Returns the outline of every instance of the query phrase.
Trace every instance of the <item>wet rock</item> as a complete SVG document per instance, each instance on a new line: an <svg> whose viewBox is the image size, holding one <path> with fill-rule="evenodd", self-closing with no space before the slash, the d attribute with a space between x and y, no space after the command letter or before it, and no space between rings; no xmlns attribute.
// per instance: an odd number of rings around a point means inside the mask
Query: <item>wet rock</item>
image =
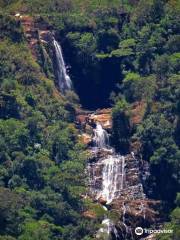
<svg viewBox="0 0 180 240"><path fill-rule="evenodd" d="M113 150L112 149L108 149L104 148L105 149L101 149L94 147L90 149L90 157L89 161L92 162L96 162L100 161L101 163L102 159L103 159L107 157L111 154L112 154ZM99 164L101 164L100 162Z"/></svg>
<svg viewBox="0 0 180 240"><path fill-rule="evenodd" d="M39 38L42 43L49 43L47 42L52 41L52 33L48 30L39 30Z"/></svg>
<svg viewBox="0 0 180 240"><path fill-rule="evenodd" d="M97 110L93 115L92 113L89 117L90 122L95 122L93 123L99 122L105 130L106 129L111 129L112 127L112 119L111 114L112 110L110 109L103 109L101 110Z"/></svg>
<svg viewBox="0 0 180 240"><path fill-rule="evenodd" d="M102 197L100 197L99 199L98 197L98 202L103 205L106 205L107 200Z"/></svg>
<svg viewBox="0 0 180 240"><path fill-rule="evenodd" d="M76 113L76 123L82 126L82 130L86 124L92 127L95 127L97 121L98 122L99 122L105 130L106 129L111 129L112 127L112 122L111 111L113 111L109 108L107 109L97 110L97 111L93 113L94 112L88 111L78 110L77 108Z"/></svg>
<svg viewBox="0 0 180 240"><path fill-rule="evenodd" d="M159 202L147 198L144 191L145 182L149 175L149 166L147 162L143 161L140 154L141 146L140 142L136 139L133 140L130 148L131 152L123 156L116 153L114 149L110 146L108 141L112 126L111 109L103 109L93 112L85 112L79 111L76 118L76 123L80 125L79 129L83 132L84 142L91 142L89 145L89 161L87 169L89 177L89 196L95 201L97 201L104 206L108 207L109 211L117 213L116 222L112 224L115 231L110 231L110 235L116 234L116 239L139 239L135 234L134 229L138 226L147 227L159 222L158 212ZM143 110L145 106L143 102L134 104L132 109L133 113L132 116L132 124L138 124L141 122L143 115Z"/></svg>

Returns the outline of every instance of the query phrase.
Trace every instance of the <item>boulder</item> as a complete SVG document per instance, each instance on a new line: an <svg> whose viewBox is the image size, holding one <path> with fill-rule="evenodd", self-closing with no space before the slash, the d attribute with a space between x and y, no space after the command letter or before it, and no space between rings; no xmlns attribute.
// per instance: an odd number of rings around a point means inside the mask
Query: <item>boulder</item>
<svg viewBox="0 0 180 240"><path fill-rule="evenodd" d="M111 114L112 110L110 109L104 109L100 110L98 112L98 110L93 114L90 115L89 118L90 121L95 123L98 122L101 124L104 129L111 129L112 127L112 118Z"/></svg>
<svg viewBox="0 0 180 240"><path fill-rule="evenodd" d="M103 197L99 197L101 198L98 198L98 202L103 205L106 205L106 201L107 203L106 199L103 198Z"/></svg>

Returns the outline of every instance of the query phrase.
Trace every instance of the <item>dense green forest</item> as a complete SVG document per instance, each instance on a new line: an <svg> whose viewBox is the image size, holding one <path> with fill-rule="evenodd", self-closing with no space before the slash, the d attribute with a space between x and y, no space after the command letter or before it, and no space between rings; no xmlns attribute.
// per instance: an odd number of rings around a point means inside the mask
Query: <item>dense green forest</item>
<svg viewBox="0 0 180 240"><path fill-rule="evenodd" d="M0 240L67 240L72 239L87 240L94 239L94 233L99 228L102 209L96 204L81 198L87 191L87 181L85 169L88 158L88 154L84 145L79 141L78 132L74 124L76 108L94 109L106 107L113 107L113 143L117 150L124 153L128 151L130 141L140 141L142 158L150 163L150 170L151 174L148 184L148 196L162 201L162 211L167 227L174 230L173 234L158 236L160 240L180 240L180 75L180 2L176 0L48 0L41 1L37 0L0 0ZM53 71L40 55L37 61L28 46L21 23L13 16L18 12L25 15L29 15L46 25L49 29L55 32L56 39L61 42L66 62L71 67L69 71L76 93L70 92L68 96L64 96L59 93L54 82L54 75ZM142 122L136 126L130 123L131 113L131 107L136 101L145 106ZM92 220L83 217L82 213L89 208L97 212L97 218ZM121 142L121 138L127 138L126 144Z"/></svg>

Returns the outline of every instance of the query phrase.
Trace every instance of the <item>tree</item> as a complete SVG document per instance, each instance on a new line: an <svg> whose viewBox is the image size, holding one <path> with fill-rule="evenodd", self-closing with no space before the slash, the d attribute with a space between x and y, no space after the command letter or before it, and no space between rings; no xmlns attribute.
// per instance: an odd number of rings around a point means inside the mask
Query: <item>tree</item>
<svg viewBox="0 0 180 240"><path fill-rule="evenodd" d="M115 147L115 148L123 154L129 151L129 139L131 130L130 125L128 111L128 105L126 101L124 100L119 100L113 109L112 115L113 123L113 127L112 140Z"/></svg>

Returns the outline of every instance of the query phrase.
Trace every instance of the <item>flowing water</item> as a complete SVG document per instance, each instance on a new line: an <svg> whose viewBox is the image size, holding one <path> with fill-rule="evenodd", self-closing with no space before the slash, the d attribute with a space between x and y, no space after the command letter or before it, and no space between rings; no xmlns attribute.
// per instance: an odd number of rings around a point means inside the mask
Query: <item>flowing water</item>
<svg viewBox="0 0 180 240"><path fill-rule="evenodd" d="M102 160L100 164L103 166L102 173L102 183L100 191L97 194L96 198L102 198L106 201L106 205L112 202L112 200L118 197L125 184L125 158L122 156L115 153L114 148L110 147L109 140L109 135L99 122L96 123L96 127L94 130L94 139L93 137L95 147L97 152L102 150L106 152L107 156ZM118 235L117 230L112 220L110 220L106 215L104 219L102 222L102 226L98 231L96 235L97 238L100 238L105 235L107 239L111 239L111 234L113 234L116 240L117 238L118 240ZM96 176L95 170L93 168L92 173L94 179ZM107 210L107 209L104 205L103 207Z"/></svg>
<svg viewBox="0 0 180 240"><path fill-rule="evenodd" d="M68 90L71 90L72 88L72 82L67 72L63 56L61 47L59 43L58 43L54 38L53 43L55 49L56 59L56 69L58 81L58 85L61 92L64 93Z"/></svg>
<svg viewBox="0 0 180 240"><path fill-rule="evenodd" d="M102 175L102 184L101 189L97 196L97 198L101 197L105 200L107 204L111 203L113 199L117 198L121 192L119 191L123 189L125 182L125 157L115 153L114 149L109 145L109 135L105 129L104 130L101 124L97 122L96 124L96 128L94 130L94 138L93 138L95 146L97 151L101 151L102 150L107 152L107 156L101 161L102 166L103 164Z"/></svg>
<svg viewBox="0 0 180 240"><path fill-rule="evenodd" d="M114 199L119 196L119 190L123 189L125 178L125 161L123 156L117 155L111 155L103 161L104 166L103 170L102 183L102 190L101 195L103 199L105 199L107 204L111 203L113 199Z"/></svg>
<svg viewBox="0 0 180 240"><path fill-rule="evenodd" d="M96 128L94 130L94 137L95 147L100 148L107 148L109 144L109 136L106 130L103 129L100 123L97 122L96 124Z"/></svg>
<svg viewBox="0 0 180 240"><path fill-rule="evenodd" d="M104 219L102 222L102 227L98 231L95 238L102 239L117 239L115 240L124 239L134 239L133 236L132 229L127 218L128 214L131 210L126 200L131 201L138 199L142 200L146 198L145 197L142 184L138 176L139 172L138 162L136 158L134 153L132 152L125 156L116 153L114 149L110 146L109 135L108 133L99 122L96 122L96 126L93 131L94 135L93 139L94 147L92 147L92 152L94 157L92 163L91 161L88 167L88 170L90 178L90 190L93 195L93 198L99 200L105 210ZM120 236L114 223L108 216L108 205L111 205L112 202L119 199L124 202L121 208L122 212L122 217L121 221L123 226ZM143 215L144 220L145 218L145 207L140 200L139 213ZM102 236L106 236L105 238Z"/></svg>
<svg viewBox="0 0 180 240"><path fill-rule="evenodd" d="M98 231L96 235L96 238L102 239L102 235L104 238L105 239L109 239L110 234L113 233L113 234L117 240L118 238L118 233L116 227L114 225L113 221L108 218L105 218L102 222L102 226Z"/></svg>

